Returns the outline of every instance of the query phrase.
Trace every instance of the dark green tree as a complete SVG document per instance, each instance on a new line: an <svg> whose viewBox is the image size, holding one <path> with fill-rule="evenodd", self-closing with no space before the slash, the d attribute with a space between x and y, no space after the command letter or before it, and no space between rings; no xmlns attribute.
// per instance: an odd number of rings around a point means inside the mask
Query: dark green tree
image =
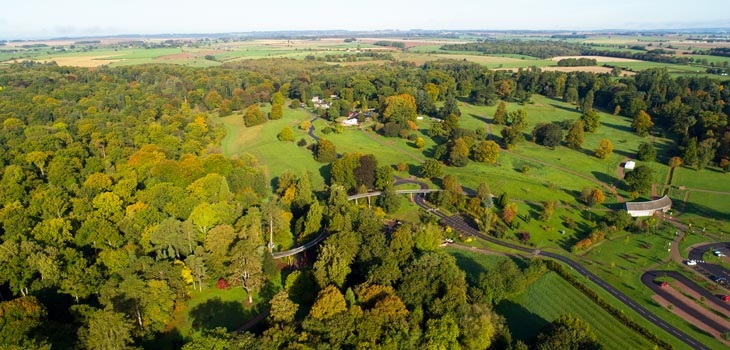
<svg viewBox="0 0 730 350"><path fill-rule="evenodd" d="M637 157L639 160L644 161L655 161L657 152L655 147L650 143L641 143L638 148Z"/></svg>
<svg viewBox="0 0 730 350"><path fill-rule="evenodd" d="M624 180L627 184L630 191L635 192L642 193L646 193L650 191L652 186L653 180L653 174L651 169L649 166L641 165L626 174Z"/></svg>
<svg viewBox="0 0 730 350"><path fill-rule="evenodd" d="M563 138L562 129L559 125L555 124L541 124L536 125L532 133L533 140L537 143L545 146L551 149L561 144Z"/></svg>

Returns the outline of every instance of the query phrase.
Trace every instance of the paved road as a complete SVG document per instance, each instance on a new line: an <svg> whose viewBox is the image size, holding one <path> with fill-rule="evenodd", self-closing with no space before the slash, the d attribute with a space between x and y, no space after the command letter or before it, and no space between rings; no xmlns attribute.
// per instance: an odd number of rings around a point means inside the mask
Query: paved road
<svg viewBox="0 0 730 350"><path fill-rule="evenodd" d="M461 217L453 216L449 217L438 211L429 211L442 219L444 223L456 230L485 240L495 244L520 251L551 258L565 263L577 272L596 284L615 297L628 307L634 310L650 322L674 336L694 349L709 349L705 345L656 316L633 300L574 261L564 256L554 253L536 250L519 245L501 241L493 237L483 234L466 223ZM423 196L417 196L415 202L419 206L427 210L431 209L425 201Z"/></svg>
<svg viewBox="0 0 730 350"><path fill-rule="evenodd" d="M727 256L721 259L729 259L730 255L730 242L718 242L716 243L710 243L697 246L691 249L688 256L692 260L703 260L703 255L709 250L719 250ZM713 263L701 262L697 264L698 270L705 270L703 274L710 278L717 277L723 277L728 281L723 284L726 288L730 285L730 271L725 267L721 265Z"/></svg>

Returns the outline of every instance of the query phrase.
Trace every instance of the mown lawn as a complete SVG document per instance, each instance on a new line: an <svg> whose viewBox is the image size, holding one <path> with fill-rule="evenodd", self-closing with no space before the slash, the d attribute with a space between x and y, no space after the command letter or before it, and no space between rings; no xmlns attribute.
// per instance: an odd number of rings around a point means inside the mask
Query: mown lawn
<svg viewBox="0 0 730 350"><path fill-rule="evenodd" d="M561 315L567 313L571 313L588 323L602 345L607 349L625 350L630 349L648 349L653 346L640 335L625 326L556 274L552 272L548 272L525 290L522 294L498 305L496 309L499 313L505 316L513 338L529 342L542 328Z"/></svg>

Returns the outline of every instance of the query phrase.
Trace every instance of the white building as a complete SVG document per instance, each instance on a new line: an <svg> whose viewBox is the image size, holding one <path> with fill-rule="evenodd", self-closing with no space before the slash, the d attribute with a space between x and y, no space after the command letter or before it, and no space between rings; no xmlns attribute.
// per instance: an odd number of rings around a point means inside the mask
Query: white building
<svg viewBox="0 0 730 350"><path fill-rule="evenodd" d="M655 200L644 202L626 202L626 209L629 214L633 217L641 217L652 216L658 212L664 213L670 209L672 203L670 198L667 195Z"/></svg>

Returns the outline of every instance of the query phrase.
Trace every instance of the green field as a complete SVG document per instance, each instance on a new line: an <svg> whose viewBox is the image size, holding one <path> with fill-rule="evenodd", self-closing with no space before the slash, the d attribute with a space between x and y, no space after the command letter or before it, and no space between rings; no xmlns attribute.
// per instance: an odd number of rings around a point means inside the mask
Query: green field
<svg viewBox="0 0 730 350"><path fill-rule="evenodd" d="M669 191L670 198L675 202L674 207L683 212L678 218L685 222L691 222L700 227L706 227L716 233L730 234L730 214L727 203L730 199L730 181L728 181L728 175L715 168L709 168L699 171L679 166L675 171L672 180L672 187ZM705 190L717 192L704 192L695 190Z"/></svg>
<svg viewBox="0 0 730 350"><path fill-rule="evenodd" d="M261 125L249 128L245 127L243 123L242 115L237 113L223 118L214 118L214 121L222 123L226 129L226 135L222 141L222 147L224 155L234 157L247 153L253 154L266 170L268 177L272 179L288 169L300 174L307 171L313 174L310 178L315 189L321 189L324 184L324 174L328 179L329 175L328 165L316 162L313 158L312 152L306 148L297 146L295 142L283 142L278 140L277 135L284 127L288 126L295 132L295 141L304 138L309 145L315 141L297 126L303 121L312 119L312 114L302 109L293 110L285 108L283 118L279 120L273 120ZM263 109L265 113L269 108Z"/></svg>
<svg viewBox="0 0 730 350"><path fill-rule="evenodd" d="M564 313L570 313L587 322L605 349L623 350L628 349L648 349L653 346L641 336L625 326L556 274L552 272L548 272L525 290L522 294L498 305L496 309L499 313L505 315L509 327L514 339L519 339L527 342L538 333L540 329Z"/></svg>

